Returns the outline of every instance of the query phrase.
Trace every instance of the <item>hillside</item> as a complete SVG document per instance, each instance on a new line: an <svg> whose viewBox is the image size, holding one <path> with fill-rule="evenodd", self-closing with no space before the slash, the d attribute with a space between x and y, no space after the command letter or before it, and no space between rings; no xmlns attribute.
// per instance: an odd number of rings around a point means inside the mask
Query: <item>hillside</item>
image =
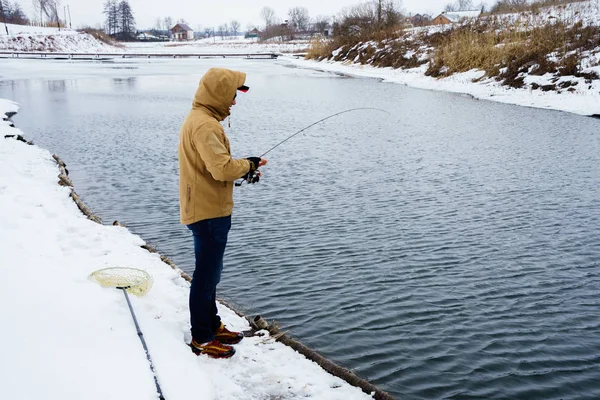
<svg viewBox="0 0 600 400"><path fill-rule="evenodd" d="M512 88L545 91L600 94L600 0L588 0L549 7L533 9L526 12L496 15L483 15L477 19L463 22L459 24L407 29L379 39L353 37L335 38L331 41L316 43L309 54L309 58L359 65L391 68L441 79L467 73L473 82L486 84L495 83Z"/></svg>
<svg viewBox="0 0 600 400"><path fill-rule="evenodd" d="M0 51L38 51L61 52L83 52L114 51L113 47L105 44L95 39L92 35L71 30L62 29L19 25L7 24L9 35L6 34L4 29L0 30Z"/></svg>

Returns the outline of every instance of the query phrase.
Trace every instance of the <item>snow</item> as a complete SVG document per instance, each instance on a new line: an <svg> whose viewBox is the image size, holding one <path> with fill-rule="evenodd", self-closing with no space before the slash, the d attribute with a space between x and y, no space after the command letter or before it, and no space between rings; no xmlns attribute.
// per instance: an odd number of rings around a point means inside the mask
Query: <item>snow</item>
<svg viewBox="0 0 600 400"><path fill-rule="evenodd" d="M76 35L79 33L73 30L62 28L60 29L52 27L44 27L24 25L6 24L10 35L28 34L31 35ZM6 32L4 28L4 24L2 24L2 28L0 31L0 36L6 36Z"/></svg>
<svg viewBox="0 0 600 400"><path fill-rule="evenodd" d="M454 11L442 12L443 15L447 17L450 21L454 22L458 22L464 19L471 19L479 17L481 13L481 10L467 10L465 11Z"/></svg>
<svg viewBox="0 0 600 400"><path fill-rule="evenodd" d="M0 369L2 398L79 400L110 399L157 399L153 377L122 292L116 289L101 287L87 278L92 271L109 267L133 267L145 270L153 276L154 284L147 296L130 298L149 350L162 391L167 399L265 399L310 397L320 399L365 399L371 397L340 379L325 372L317 365L267 336L246 338L236 347L237 353L232 359L218 360L194 355L184 342L189 341L188 324L188 283L175 271L162 262L157 254L152 254L141 248L145 241L123 227L96 224L83 216L69 196L70 189L57 185L59 169L48 151L3 136L23 133L5 121L0 121L0 209L2 213L0 228L0 273L2 277L0 295L1 344ZM234 330L249 330L248 322L220 304L219 311L226 324ZM13 102L0 99L0 115L17 109Z"/></svg>
<svg viewBox="0 0 600 400"><path fill-rule="evenodd" d="M469 94L476 98L532 107L559 110L582 115L589 115L600 114L600 81L594 80L591 84L579 85L574 93L563 91L559 93L552 91L545 92L539 90L517 89L504 86L492 79L487 79L476 82L472 82L481 78L485 72L476 70L455 74L446 78L434 78L424 75L427 68L426 64L416 68L406 70L387 68L378 68L367 65L351 64L337 62L296 59L288 56L285 61L298 67L308 68L354 76L378 78L386 82L400 83L415 88ZM550 84L549 80L543 81L542 77L536 77L540 84ZM600 68L589 69L596 71ZM582 78L571 78L574 80Z"/></svg>
<svg viewBox="0 0 600 400"><path fill-rule="evenodd" d="M21 25L7 24L9 35L6 34L4 29L0 29L0 51L24 51L77 52L88 53L114 51L115 48L102 43L98 41L91 35L71 30Z"/></svg>
<svg viewBox="0 0 600 400"><path fill-rule="evenodd" d="M309 42L301 40L288 42L283 42L274 40L269 42L260 42L255 38L246 38L238 36L236 37L216 37L194 40L196 41L170 42L160 42L142 43L138 42L124 43L126 52L131 53L175 53L179 54L202 53L238 53L242 52L263 53L291 53L295 52L306 51L309 46Z"/></svg>

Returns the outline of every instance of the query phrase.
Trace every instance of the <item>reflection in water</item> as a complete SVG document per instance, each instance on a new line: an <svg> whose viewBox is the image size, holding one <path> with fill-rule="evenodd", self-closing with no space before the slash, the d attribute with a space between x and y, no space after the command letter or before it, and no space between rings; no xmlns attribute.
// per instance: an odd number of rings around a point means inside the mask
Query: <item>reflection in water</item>
<svg viewBox="0 0 600 400"><path fill-rule="evenodd" d="M27 89L31 84L31 80L0 80L0 88L3 92L12 93L18 88ZM13 99L14 93L12 97L5 94L5 98Z"/></svg>
<svg viewBox="0 0 600 400"><path fill-rule="evenodd" d="M49 91L52 92L65 92L67 88L67 81L63 80L50 80L52 81L47 81L47 86Z"/></svg>
<svg viewBox="0 0 600 400"><path fill-rule="evenodd" d="M124 85L127 89L134 89L137 83L137 77L129 77L127 78L113 78L113 85L119 88L123 88Z"/></svg>

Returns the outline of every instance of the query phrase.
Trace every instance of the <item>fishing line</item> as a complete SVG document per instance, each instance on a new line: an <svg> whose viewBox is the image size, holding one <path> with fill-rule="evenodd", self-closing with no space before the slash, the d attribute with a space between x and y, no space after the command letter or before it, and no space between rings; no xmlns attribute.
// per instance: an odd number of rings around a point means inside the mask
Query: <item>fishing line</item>
<svg viewBox="0 0 600 400"><path fill-rule="evenodd" d="M278 143L274 146L259 156L261 158L273 150L299 134L319 123L342 114L355 111L362 110L373 110L383 112L389 115L390 113L387 111L382 109L370 107L360 107L346 110L330 115L315 122L296 132L290 136ZM244 182L253 183L259 181L254 179L256 179L258 175L258 168L252 175L238 183L236 181L235 186L241 186Z"/></svg>
<svg viewBox="0 0 600 400"><path fill-rule="evenodd" d="M326 120L342 114L354 111L361 110L373 110L380 111L385 113L390 114L389 112L378 108L366 108L356 108L350 109L333 114L317 121L311 124L297 132L288 137L271 148L261 155L260 158L264 157L267 154L282 144L286 142L295 136L299 134L317 124Z"/></svg>

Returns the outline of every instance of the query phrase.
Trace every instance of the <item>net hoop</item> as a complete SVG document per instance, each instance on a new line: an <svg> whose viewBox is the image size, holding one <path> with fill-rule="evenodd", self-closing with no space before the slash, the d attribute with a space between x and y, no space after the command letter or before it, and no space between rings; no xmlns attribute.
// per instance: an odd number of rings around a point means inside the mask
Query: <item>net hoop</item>
<svg viewBox="0 0 600 400"><path fill-rule="evenodd" d="M104 287L110 287L124 289L129 293L140 297L145 295L151 288L153 284L153 280L152 276L142 269L119 267L114 267L112 268L105 268L91 273L88 278Z"/></svg>

